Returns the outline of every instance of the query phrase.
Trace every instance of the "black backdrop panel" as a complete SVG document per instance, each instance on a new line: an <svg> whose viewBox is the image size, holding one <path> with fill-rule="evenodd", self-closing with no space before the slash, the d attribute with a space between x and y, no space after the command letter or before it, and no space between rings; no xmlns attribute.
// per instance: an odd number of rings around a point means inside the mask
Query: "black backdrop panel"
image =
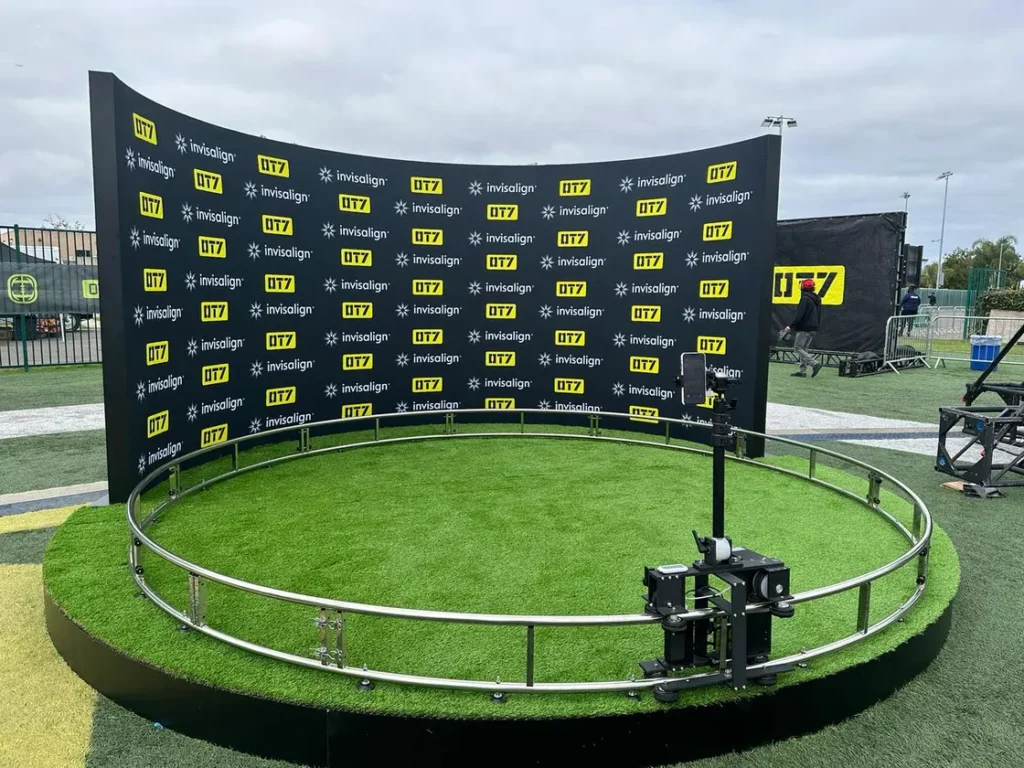
<svg viewBox="0 0 1024 768"><path fill-rule="evenodd" d="M799 282L807 277L814 278L823 303L821 325L812 345L815 349L854 352L881 352L884 346L886 320L893 314L898 281L898 265L905 232L905 213L896 212L874 214L778 221L777 256L773 287L773 325L776 333L793 318L799 298Z"/></svg>
<svg viewBox="0 0 1024 768"><path fill-rule="evenodd" d="M679 155L567 166L466 166L392 160L324 151L240 134L186 117L148 100L105 73L91 74L97 222L101 263L110 494L117 501L152 467L207 444L285 426L358 415L445 409L519 407L551 409L546 421L567 421L561 411L619 411L638 415L604 426L664 432L641 418L654 414L707 422L709 410L683 405L673 382L682 352L700 349L737 378L737 425L760 431L764 428L771 279L777 212L778 140L771 136ZM685 429L677 435L703 440L706 430Z"/></svg>

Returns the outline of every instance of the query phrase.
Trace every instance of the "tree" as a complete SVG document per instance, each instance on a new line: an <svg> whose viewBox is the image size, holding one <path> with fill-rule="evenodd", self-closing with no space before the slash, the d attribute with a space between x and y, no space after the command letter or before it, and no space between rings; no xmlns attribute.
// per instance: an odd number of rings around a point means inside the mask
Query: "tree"
<svg viewBox="0 0 1024 768"><path fill-rule="evenodd" d="M61 216L57 214L50 214L43 219L43 223L48 227L52 229L83 231L85 227L77 220L72 223Z"/></svg>
<svg viewBox="0 0 1024 768"><path fill-rule="evenodd" d="M1024 276L1024 265L1021 258L1016 249L1018 241L1014 235L1005 235L996 240L978 239L972 244L971 249L973 256L972 266L993 269L1001 268L1006 271L1006 284L1016 286Z"/></svg>
<svg viewBox="0 0 1024 768"><path fill-rule="evenodd" d="M921 277L921 283L919 287L924 288L935 288L937 273L937 262L926 263L922 270Z"/></svg>
<svg viewBox="0 0 1024 768"><path fill-rule="evenodd" d="M944 256L942 260L943 288L952 289L966 290L968 286L968 275L973 262L973 251L962 248L957 248Z"/></svg>

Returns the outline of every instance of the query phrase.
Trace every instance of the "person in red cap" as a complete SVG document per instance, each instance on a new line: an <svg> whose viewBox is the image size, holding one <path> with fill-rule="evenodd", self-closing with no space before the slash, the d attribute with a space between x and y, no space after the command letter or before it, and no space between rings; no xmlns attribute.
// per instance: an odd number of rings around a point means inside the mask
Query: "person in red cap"
<svg viewBox="0 0 1024 768"><path fill-rule="evenodd" d="M815 292L815 282L811 279L805 279L801 284L801 295L795 318L783 331L784 336L791 331L795 332L794 342L793 346L799 361L799 370L790 375L797 377L806 377L806 370L809 365L812 370L812 378L818 375L822 365L816 358L807 351L811 344L820 324L821 304L821 299Z"/></svg>

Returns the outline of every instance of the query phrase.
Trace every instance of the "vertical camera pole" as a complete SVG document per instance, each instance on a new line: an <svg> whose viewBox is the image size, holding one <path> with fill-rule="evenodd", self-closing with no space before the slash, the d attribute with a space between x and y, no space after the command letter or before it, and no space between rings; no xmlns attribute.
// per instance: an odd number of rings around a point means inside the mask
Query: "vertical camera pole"
<svg viewBox="0 0 1024 768"><path fill-rule="evenodd" d="M730 426L727 411L728 407L723 393L716 390L713 403L712 430L713 488L713 526L712 537L721 538L725 537L725 455L730 433Z"/></svg>

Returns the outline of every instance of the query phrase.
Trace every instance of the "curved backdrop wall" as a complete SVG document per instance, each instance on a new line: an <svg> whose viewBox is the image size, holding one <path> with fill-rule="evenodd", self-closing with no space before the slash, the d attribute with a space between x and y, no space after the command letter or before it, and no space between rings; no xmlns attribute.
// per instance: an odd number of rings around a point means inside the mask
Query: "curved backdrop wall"
<svg viewBox="0 0 1024 768"><path fill-rule="evenodd" d="M608 162L544 166L472 166L393 160L332 152L250 136L195 120L144 98L108 73L90 73L95 196L100 272L110 499L120 501L151 467L205 445L282 426L373 413L463 408L540 407L557 411L601 410L631 412L638 418L621 427L664 431L642 419L653 414L707 421L708 410L682 406L674 381L681 352L699 350L739 380L735 424L760 431L764 427L772 268L776 239L779 144L775 135L676 155Z"/></svg>

